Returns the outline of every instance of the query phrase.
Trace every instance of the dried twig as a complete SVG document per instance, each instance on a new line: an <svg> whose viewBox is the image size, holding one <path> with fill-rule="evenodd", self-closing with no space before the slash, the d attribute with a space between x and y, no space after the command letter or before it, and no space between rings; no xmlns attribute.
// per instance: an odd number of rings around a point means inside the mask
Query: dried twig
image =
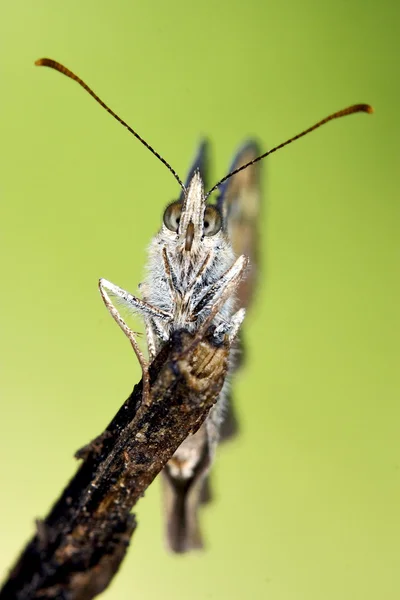
<svg viewBox="0 0 400 600"><path fill-rule="evenodd" d="M88 600L102 592L116 573L124 557L137 522L130 511L146 489L190 432L195 432L204 420L219 393L226 375L228 348L224 345L216 346L212 339L203 339L193 348L193 337L184 332L177 332L153 362L150 371L150 401L147 405L141 403L142 382L136 385L132 393L103 433L97 439L77 453L78 458L83 458L83 463L46 518L37 523L37 534L27 545L0 592L0 600L62 599L67 600Z"/></svg>

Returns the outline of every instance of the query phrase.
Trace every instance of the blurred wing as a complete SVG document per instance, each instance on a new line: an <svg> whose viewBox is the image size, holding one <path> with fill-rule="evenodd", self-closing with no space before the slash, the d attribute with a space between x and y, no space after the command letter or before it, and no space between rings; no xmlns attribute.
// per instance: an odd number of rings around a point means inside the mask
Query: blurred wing
<svg viewBox="0 0 400 600"><path fill-rule="evenodd" d="M209 156L209 144L207 140L203 140L200 144L194 161L190 169L185 183L185 187L188 186L196 170L199 170L206 190L208 186ZM183 201L184 192L182 191L179 200Z"/></svg>
<svg viewBox="0 0 400 600"><path fill-rule="evenodd" d="M224 226L231 241L236 256L245 255L250 259L250 268L246 278L241 284L238 291L238 301L237 308L243 307L247 308L251 302L257 282L258 268L258 241L261 197L260 184L260 161L227 180L221 187L217 205L223 216ZM251 161L262 153L256 141L249 141L240 148L228 172L230 172Z"/></svg>
<svg viewBox="0 0 400 600"><path fill-rule="evenodd" d="M226 181L221 187L217 204L222 214L225 229L231 241L236 257L243 254L250 259L250 266L245 280L240 284L237 295L237 304L236 309L243 307L248 308L252 300L257 282L259 262L259 228L261 197L260 182L260 163L256 163ZM228 394L226 414L220 430L221 442L230 439L238 433L238 423L231 393ZM261 150L255 141L249 141L240 148L228 172L232 171L249 162L261 154ZM241 367L244 357L244 350L241 335L239 337L240 352L235 354L232 366L232 373Z"/></svg>

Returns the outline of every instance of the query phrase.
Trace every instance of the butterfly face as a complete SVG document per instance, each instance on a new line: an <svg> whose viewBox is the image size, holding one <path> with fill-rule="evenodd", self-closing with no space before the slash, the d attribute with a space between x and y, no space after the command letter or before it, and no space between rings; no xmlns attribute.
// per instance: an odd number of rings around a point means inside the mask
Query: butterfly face
<svg viewBox="0 0 400 600"><path fill-rule="evenodd" d="M195 255L199 248L201 242L205 238L213 237L220 233L222 228L222 218L220 212L215 206L206 204L204 193L204 185L201 176L199 172L195 172L191 180L183 201L178 201L171 204L166 208L163 219L164 225L168 230L177 233L178 237L177 242L177 246L181 252L185 251ZM222 238L219 236L211 241L209 245Z"/></svg>

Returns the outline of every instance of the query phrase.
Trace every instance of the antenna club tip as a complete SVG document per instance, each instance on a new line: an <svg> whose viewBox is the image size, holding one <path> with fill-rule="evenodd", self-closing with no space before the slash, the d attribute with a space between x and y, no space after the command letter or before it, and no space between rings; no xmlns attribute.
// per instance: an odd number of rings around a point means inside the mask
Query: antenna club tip
<svg viewBox="0 0 400 600"><path fill-rule="evenodd" d="M358 104L353 107L355 109L354 112L364 112L370 114L374 113L374 111L373 107L368 104Z"/></svg>
<svg viewBox="0 0 400 600"><path fill-rule="evenodd" d="M39 59L38 59L33 63L37 66L50 66L54 65L55 61L51 59L47 58L41 58Z"/></svg>
<svg viewBox="0 0 400 600"><path fill-rule="evenodd" d="M356 104L350 107L349 108L347 114L353 114L359 112L364 112L368 114L370 114L374 113L374 110L372 106L368 104L360 103L361 104Z"/></svg>

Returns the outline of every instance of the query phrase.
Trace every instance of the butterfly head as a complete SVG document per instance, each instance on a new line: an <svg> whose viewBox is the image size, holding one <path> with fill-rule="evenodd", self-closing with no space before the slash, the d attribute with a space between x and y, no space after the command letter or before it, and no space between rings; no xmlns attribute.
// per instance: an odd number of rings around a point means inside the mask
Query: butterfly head
<svg viewBox="0 0 400 600"><path fill-rule="evenodd" d="M215 206L206 204L203 182L199 171L195 171L183 195L183 199L175 202L169 205L164 212L163 225L163 233L176 245L178 249L185 256L192 256L196 255L204 244L208 245L206 240L215 236L214 240L221 235L222 219L221 214Z"/></svg>

